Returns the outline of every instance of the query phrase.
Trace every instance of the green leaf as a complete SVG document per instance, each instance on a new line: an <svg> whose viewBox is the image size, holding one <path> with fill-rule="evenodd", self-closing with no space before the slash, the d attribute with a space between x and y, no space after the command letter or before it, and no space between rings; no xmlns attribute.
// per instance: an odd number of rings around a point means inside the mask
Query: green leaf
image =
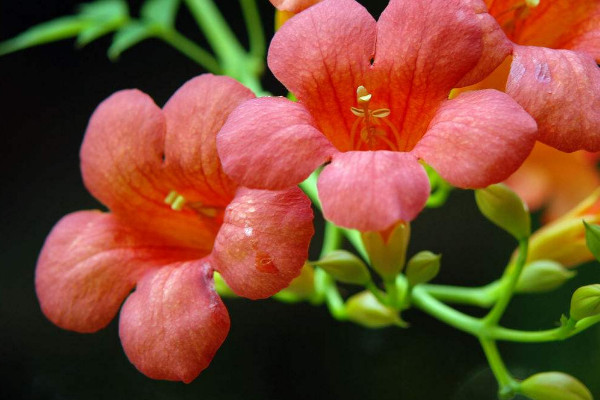
<svg viewBox="0 0 600 400"><path fill-rule="evenodd" d="M89 25L81 31L77 38L77 46L82 47L99 38L117 29L125 24L129 21L129 11L126 3L119 0L104 0L93 3L85 4L80 7L80 15L82 19L89 20Z"/></svg>
<svg viewBox="0 0 600 400"><path fill-rule="evenodd" d="M83 4L79 7L79 15L84 19L100 21L105 21L128 17L129 13L128 7L126 2L121 0L100 0L95 2Z"/></svg>
<svg viewBox="0 0 600 400"><path fill-rule="evenodd" d="M141 17L147 22L155 23L163 27L170 28L174 25L176 15L180 1L178 0L147 0L143 5L140 12Z"/></svg>
<svg viewBox="0 0 600 400"><path fill-rule="evenodd" d="M596 259L600 262L600 225L590 224L589 225L586 221L582 221L585 227L585 234L586 242L587 246Z"/></svg>
<svg viewBox="0 0 600 400"><path fill-rule="evenodd" d="M113 41L108 50L108 57L112 60L116 60L124 51L140 42L153 36L156 34L155 30L150 26L146 24L138 22L133 22L120 29L114 36Z"/></svg>
<svg viewBox="0 0 600 400"><path fill-rule="evenodd" d="M47 43L61 40L76 36L83 29L87 26L87 22L83 21L78 17L74 16L68 16L55 19L35 26L28 29L17 36L4 42L0 43L0 55L3 55L28 48Z"/></svg>

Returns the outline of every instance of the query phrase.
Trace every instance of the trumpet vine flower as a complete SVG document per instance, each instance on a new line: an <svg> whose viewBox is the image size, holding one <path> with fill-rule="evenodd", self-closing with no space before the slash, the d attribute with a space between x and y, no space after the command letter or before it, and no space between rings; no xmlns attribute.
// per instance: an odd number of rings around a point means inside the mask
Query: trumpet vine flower
<svg viewBox="0 0 600 400"><path fill-rule="evenodd" d="M377 22L363 7L353 0L326 0L307 9L285 23L272 40L268 56L268 64L273 73L299 100L294 102L281 98L259 98L242 103L230 116L216 140L225 172L242 185L255 188L282 189L299 183L320 165L327 163L319 178L318 189L325 217L341 226L367 231L382 231L401 220L413 220L423 208L430 191L429 181L420 160L429 164L453 185L465 188L483 187L504 180L517 169L532 149L536 136L536 123L509 95L493 90L473 91L449 100L450 89L477 83L492 72L510 54L511 46L498 25L480 1L436 0L392 0Z"/></svg>
<svg viewBox="0 0 600 400"><path fill-rule="evenodd" d="M255 97L250 91L230 78L203 75L184 84L161 109L145 94L134 89L117 92L99 105L90 120L81 149L81 169L86 188L111 211L80 211L68 215L58 222L46 240L37 264L35 284L42 311L54 323L62 328L79 332L94 332L106 326L122 307L119 322L119 334L127 357L141 372L152 378L190 382L208 365L228 333L230 322L226 308L214 289L213 272L217 270L236 294L253 299L268 297L285 287L299 274L306 258L309 242L313 233L311 203L297 187L280 191L266 191L239 187L224 174L217 156L215 138L230 111L242 101Z"/></svg>

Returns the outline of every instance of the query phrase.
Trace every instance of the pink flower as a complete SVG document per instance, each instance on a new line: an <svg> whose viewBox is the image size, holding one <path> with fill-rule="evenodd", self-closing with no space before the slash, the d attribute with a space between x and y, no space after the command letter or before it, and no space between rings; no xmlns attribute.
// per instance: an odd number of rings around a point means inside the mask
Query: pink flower
<svg viewBox="0 0 600 400"><path fill-rule="evenodd" d="M400 220L413 220L423 207L430 191L428 178L419 160L427 162L452 184L465 188L483 187L506 179L520 165L531 150L535 140L536 126L532 118L506 94L491 90L470 92L448 101L450 89L479 82L502 62L512 48L493 18L485 12L485 4L479 1L439 0L392 0L377 23L365 9L353 0L326 0L307 9L286 23L276 34L269 49L268 62L273 73L300 100L296 103L280 98L261 98L247 101L233 112L216 139L224 169L233 179L248 187L282 189L301 182L319 165L331 161L320 174L318 189L325 217L339 225L364 231L382 231Z"/></svg>
<svg viewBox="0 0 600 400"><path fill-rule="evenodd" d="M106 326L116 314L125 299L119 322L120 340L129 359L141 372L152 378L190 382L207 366L227 335L230 323L227 311L213 286L213 271L218 271L237 295L254 299L267 297L287 286L299 274L307 255L308 244L313 233L311 204L298 188L274 192L237 187L223 172L216 152L215 137L231 110L243 101L254 97L250 91L229 78L204 75L189 81L176 92L161 111L147 95L135 90L117 92L102 103L91 118L81 150L81 166L84 182L91 193L111 211L80 211L65 216L50 233L39 258L36 271L36 291L44 314L59 327L80 332L94 332Z"/></svg>

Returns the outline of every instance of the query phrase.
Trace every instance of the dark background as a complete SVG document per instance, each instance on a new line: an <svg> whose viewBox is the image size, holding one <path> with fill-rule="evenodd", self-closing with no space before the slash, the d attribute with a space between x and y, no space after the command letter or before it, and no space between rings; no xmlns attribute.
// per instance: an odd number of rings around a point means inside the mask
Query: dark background
<svg viewBox="0 0 600 400"><path fill-rule="evenodd" d="M412 328L371 330L333 320L324 308L305 304L287 305L272 301L226 300L232 321L231 333L209 367L192 384L152 381L136 371L124 355L119 342L116 321L97 334L87 335L64 331L51 324L40 312L33 288L34 266L45 237L57 220L71 211L101 207L83 188L78 166L78 151L88 119L97 104L118 89L136 87L151 95L160 106L185 81L202 72L195 64L162 42L149 40L124 53L119 62L111 63L104 54L111 40L106 37L77 52L71 40L35 48L0 58L2 202L0 276L0 397L4 399L312 399L495 399L496 385L475 339L414 310L405 314ZM414 223L410 254L425 249L444 253L442 272L435 282L468 285L481 285L499 277L514 244L508 236L487 222L477 212L471 191L455 191L443 209L425 211ZM561 370L577 376L600 398L600 330L594 328L566 342L539 345L501 344L501 350L511 371L520 378L540 371ZM534 329L550 328L567 309L571 292L580 285L599 282L598 264L582 266L578 278L553 294L518 297L511 305L504 320L506 326ZM34 24L73 12L77 2L56 0L36 1L1 1L0 6L0 41L13 36ZM223 1L231 9L223 10L241 36L244 32L236 1ZM191 17L182 11L177 26L193 39L201 40ZM259 0L268 35L272 35L272 9L266 0ZM284 92L268 75L264 86L278 95ZM386 2L363 2L377 16ZM132 3L132 11L135 15L140 2ZM315 258L319 239L311 252Z"/></svg>

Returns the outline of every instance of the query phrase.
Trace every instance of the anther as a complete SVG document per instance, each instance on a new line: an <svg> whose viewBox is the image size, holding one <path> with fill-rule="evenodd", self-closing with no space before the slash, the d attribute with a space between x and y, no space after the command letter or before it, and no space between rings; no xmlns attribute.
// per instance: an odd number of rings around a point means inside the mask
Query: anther
<svg viewBox="0 0 600 400"><path fill-rule="evenodd" d="M177 191L171 190L165 198L164 201L166 204L170 205L172 209L177 211L181 211L186 202L186 200L183 196L176 192Z"/></svg>

